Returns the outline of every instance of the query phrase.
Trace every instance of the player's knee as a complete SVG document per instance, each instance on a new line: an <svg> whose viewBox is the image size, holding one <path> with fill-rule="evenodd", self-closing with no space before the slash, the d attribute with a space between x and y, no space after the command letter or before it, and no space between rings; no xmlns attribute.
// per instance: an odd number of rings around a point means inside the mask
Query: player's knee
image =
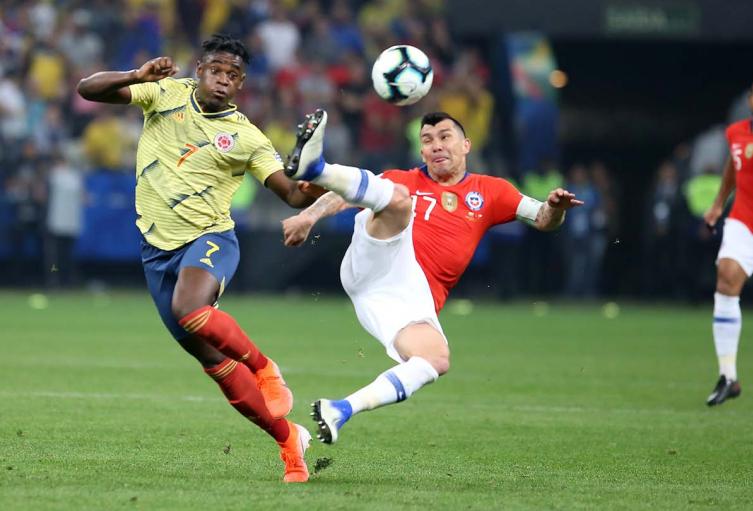
<svg viewBox="0 0 753 511"><path fill-rule="evenodd" d="M432 366L440 376L448 372L450 367L450 354L449 349L446 344L445 344L440 347L434 349L429 352L422 355Z"/></svg>
<svg viewBox="0 0 753 511"><path fill-rule="evenodd" d="M720 264L718 268L717 277L717 281L716 292L729 296L738 296L740 293L746 279L744 272L736 266L732 264Z"/></svg>
<svg viewBox="0 0 753 511"><path fill-rule="evenodd" d="M450 362L449 353L445 354L441 354L434 357L430 362L439 375L441 376L445 374L449 371L450 367Z"/></svg>
<svg viewBox="0 0 753 511"><path fill-rule="evenodd" d="M716 292L728 296L739 296L739 285L736 285L733 281L729 279L725 279L720 276L717 280Z"/></svg>

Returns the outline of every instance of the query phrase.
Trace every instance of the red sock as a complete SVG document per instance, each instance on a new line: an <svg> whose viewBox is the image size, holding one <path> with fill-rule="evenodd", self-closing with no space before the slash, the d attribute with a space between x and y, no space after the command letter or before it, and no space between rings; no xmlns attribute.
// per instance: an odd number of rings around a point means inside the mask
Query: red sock
<svg viewBox="0 0 753 511"><path fill-rule="evenodd" d="M264 430L279 443L283 442L288 438L290 431L288 420L282 419L273 419L267 410L262 395L258 390L255 377L248 367L228 358L217 365L204 371L215 380L230 403L237 411Z"/></svg>
<svg viewBox="0 0 753 511"><path fill-rule="evenodd" d="M255 344L251 341L232 316L211 306L204 306L190 313L180 320L180 325L188 332L199 336L208 342L222 353L232 359L242 362L255 372L265 367L268 360L258 349Z"/></svg>

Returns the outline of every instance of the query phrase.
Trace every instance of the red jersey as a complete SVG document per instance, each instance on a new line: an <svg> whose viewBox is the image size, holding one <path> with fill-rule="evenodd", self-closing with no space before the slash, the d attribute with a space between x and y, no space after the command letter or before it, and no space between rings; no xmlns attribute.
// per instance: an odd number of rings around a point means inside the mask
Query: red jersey
<svg viewBox="0 0 753 511"><path fill-rule="evenodd" d="M726 131L726 135L730 150L730 156L733 166L736 171L736 191L733 206L729 216L742 222L753 232L753 119L748 119L731 124Z"/></svg>
<svg viewBox="0 0 753 511"><path fill-rule="evenodd" d="M382 176L394 182L407 186L412 197L414 214L413 239L416 258L428 279L437 313L443 307L450 289L454 287L470 262L479 243L486 231L492 226L514 220L522 195L512 184L501 178L469 173L458 183L451 186L444 186L436 182L423 170L416 168L408 171L396 170L385 171Z"/></svg>

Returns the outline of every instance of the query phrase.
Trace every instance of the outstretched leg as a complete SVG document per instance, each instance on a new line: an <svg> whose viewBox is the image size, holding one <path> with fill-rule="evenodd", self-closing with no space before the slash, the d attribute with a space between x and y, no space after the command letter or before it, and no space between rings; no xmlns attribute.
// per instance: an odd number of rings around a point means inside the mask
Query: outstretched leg
<svg viewBox="0 0 753 511"><path fill-rule="evenodd" d="M370 209L374 212L374 218L381 218L374 227L374 232L368 231L373 236L379 238L389 237L404 229L409 224L410 198L406 188L396 185L388 180L379 178L368 170L342 165L325 163L323 156L324 137L328 115L322 110L318 110L312 114L307 115L303 123L299 126L296 145L285 166L285 171L288 176L297 180L310 181L338 194L351 204Z"/></svg>
<svg viewBox="0 0 753 511"><path fill-rule="evenodd" d="M400 356L405 361L380 374L373 382L340 400L319 399L312 404L312 416L318 427L318 437L322 442L330 444L337 442L340 428L354 415L361 412L404 401L424 386L435 381L449 370L449 349L443 335L431 325L427 323L417 323L408 326L401 330L393 345Z"/></svg>

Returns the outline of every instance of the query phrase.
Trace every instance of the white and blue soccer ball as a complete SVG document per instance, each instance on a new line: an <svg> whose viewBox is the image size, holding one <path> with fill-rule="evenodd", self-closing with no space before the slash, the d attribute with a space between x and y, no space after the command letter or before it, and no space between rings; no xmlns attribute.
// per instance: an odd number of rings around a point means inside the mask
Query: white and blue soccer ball
<svg viewBox="0 0 753 511"><path fill-rule="evenodd" d="M377 94L386 101L401 106L414 104L427 94L431 87L433 79L433 70L429 59L425 53L418 48L408 45L396 45L384 50L375 61L372 70L372 76L373 86Z"/></svg>

